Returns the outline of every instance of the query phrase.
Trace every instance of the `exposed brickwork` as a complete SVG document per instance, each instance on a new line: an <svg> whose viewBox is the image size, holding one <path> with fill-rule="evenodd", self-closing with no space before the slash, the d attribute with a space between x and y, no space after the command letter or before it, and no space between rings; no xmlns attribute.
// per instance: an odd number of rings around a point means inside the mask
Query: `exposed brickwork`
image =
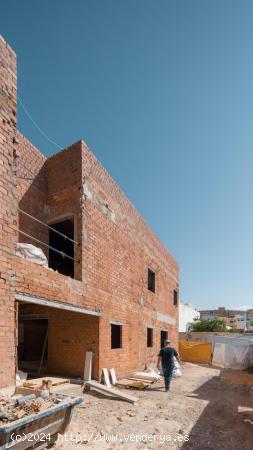
<svg viewBox="0 0 253 450"><path fill-rule="evenodd" d="M17 139L18 143L17 148L17 194L20 208L35 217L42 221L47 222L48 220L47 193L47 183L45 163L46 163L46 157L39 152L21 133L17 132ZM20 212L18 214L19 223L18 221L19 229L47 243L48 239L48 232L46 228L35 222ZM34 244L34 241L19 233L19 242L26 242ZM44 247L43 251L47 254L47 251Z"/></svg>
<svg viewBox="0 0 253 450"><path fill-rule="evenodd" d="M90 316L52 308L30 304L24 304L19 307L19 314L23 319L31 316L34 321L36 314L38 319L41 315L48 320L48 372L66 376L76 377L82 377L84 372L85 356L85 351L91 351L95 354L93 368L94 373L98 378L98 342L99 338L98 333L99 330L97 317Z"/></svg>
<svg viewBox="0 0 253 450"><path fill-rule="evenodd" d="M96 353L95 362L95 376L100 376L102 367L115 367L118 376L126 375L135 369L141 369L155 359L160 346L160 329L167 330L174 345L178 346L178 308L173 305L173 289L178 289L178 265L110 176L82 141L47 159L23 137L19 134L17 148L19 160L26 163L20 164L17 193L21 207L45 222L50 223L70 216L74 218L75 228L75 238L81 245L75 248L75 257L81 261L75 264L75 280L17 257L12 258L11 269L16 272L16 290L25 294L85 307L102 313L99 319L89 316L81 317L77 314L55 311L55 315L51 314L53 325L50 329L49 349L51 369L56 372L72 373L82 377L85 348L92 347ZM19 225L21 229L47 242L48 238L47 230L20 215ZM122 348L111 350L111 321L122 324ZM156 289L154 294L147 289L148 266L156 273ZM147 329L153 326L153 347L147 348ZM69 341L69 347L64 348L53 344L52 334L55 333L55 342ZM30 178L33 180L24 180L19 176ZM82 330L84 324L86 335Z"/></svg>
<svg viewBox="0 0 253 450"><path fill-rule="evenodd" d="M0 36L0 358L1 362L0 367L0 387L13 384L15 379L15 336L14 331L15 323L14 306L15 274L12 263L16 234L14 230L16 218L15 205L15 171L14 162L16 119L16 57L14 53Z"/></svg>
<svg viewBox="0 0 253 450"><path fill-rule="evenodd" d="M80 163L81 159L81 149L79 144L73 144L72 146L64 150L49 158L46 165L48 185L48 196L47 200L48 208L48 222L56 222L59 220L70 217L74 217L75 229L75 234L74 239L81 244L82 240L82 221L80 200L82 184L82 168ZM82 268L81 245L75 247L75 256L77 260L80 260L80 263L75 263L75 278L81 280L82 276Z"/></svg>
<svg viewBox="0 0 253 450"><path fill-rule="evenodd" d="M155 360L160 344L160 329L166 329L174 345L178 345L178 310L173 304L173 289L178 288L178 268L177 264L109 175L83 142L82 144L83 180L86 184L88 194L84 202L84 217L86 225L86 238L83 242L83 276L87 284L87 298L94 298L94 304L100 304L103 312L100 322L100 338L103 343L103 351L100 358L100 368L108 365L108 361L116 368L119 374L124 375L137 368L143 368L147 363ZM111 320L121 322L123 326L123 348L111 350L110 345L110 324ZM156 292L152 293L147 288L147 276L148 266L156 272ZM157 310L174 318L175 322L174 326L156 321ZM147 342L146 335L148 326L153 326L154 339L152 348L147 348Z"/></svg>

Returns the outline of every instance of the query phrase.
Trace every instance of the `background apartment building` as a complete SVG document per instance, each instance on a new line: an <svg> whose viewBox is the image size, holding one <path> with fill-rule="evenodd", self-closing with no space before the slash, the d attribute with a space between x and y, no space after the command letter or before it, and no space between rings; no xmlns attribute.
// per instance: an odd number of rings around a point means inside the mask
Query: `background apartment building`
<svg viewBox="0 0 253 450"><path fill-rule="evenodd" d="M224 307L219 307L218 309L208 310L200 310L200 319L203 320L216 320L214 319L224 320L227 325L231 327L246 331L253 331L253 309L245 310L231 310Z"/></svg>

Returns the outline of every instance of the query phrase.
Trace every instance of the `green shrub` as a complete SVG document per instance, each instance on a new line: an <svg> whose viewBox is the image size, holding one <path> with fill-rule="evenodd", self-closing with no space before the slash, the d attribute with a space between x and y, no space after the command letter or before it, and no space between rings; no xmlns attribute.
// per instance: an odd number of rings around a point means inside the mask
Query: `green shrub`
<svg viewBox="0 0 253 450"><path fill-rule="evenodd" d="M198 332L202 332L206 331L211 332L223 332L227 330L226 327L226 323L222 320L214 319L216 320L200 320L193 324L189 327L189 331Z"/></svg>

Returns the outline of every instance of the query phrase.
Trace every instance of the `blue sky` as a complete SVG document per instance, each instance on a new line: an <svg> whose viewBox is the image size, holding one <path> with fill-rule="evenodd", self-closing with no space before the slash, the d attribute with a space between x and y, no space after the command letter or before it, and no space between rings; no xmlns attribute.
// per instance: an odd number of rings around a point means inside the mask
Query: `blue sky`
<svg viewBox="0 0 253 450"><path fill-rule="evenodd" d="M82 137L178 261L181 269L181 300L202 308L229 306L253 305L253 182L253 26L253 1L213 0L86 0L14 1L1 3L0 32L18 54L18 93L31 115L49 137L64 147ZM19 129L47 156L58 150L45 140L19 107L18 119Z"/></svg>

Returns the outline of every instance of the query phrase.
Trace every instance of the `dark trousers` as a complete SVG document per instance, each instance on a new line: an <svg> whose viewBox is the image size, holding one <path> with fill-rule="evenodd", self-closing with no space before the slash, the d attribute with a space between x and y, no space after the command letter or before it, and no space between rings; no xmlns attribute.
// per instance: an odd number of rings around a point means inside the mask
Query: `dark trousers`
<svg viewBox="0 0 253 450"><path fill-rule="evenodd" d="M174 367L163 367L163 373L165 386L165 390L168 391L170 388L170 384L172 376L173 368Z"/></svg>

